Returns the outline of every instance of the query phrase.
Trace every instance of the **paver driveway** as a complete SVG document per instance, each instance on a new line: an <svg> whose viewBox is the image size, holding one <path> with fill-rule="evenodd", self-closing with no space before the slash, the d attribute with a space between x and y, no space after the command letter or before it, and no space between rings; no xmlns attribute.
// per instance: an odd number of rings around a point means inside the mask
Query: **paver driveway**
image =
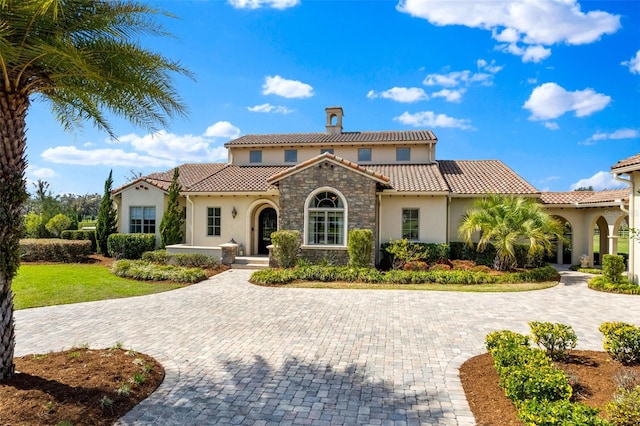
<svg viewBox="0 0 640 426"><path fill-rule="evenodd" d="M467 358L484 352L484 336L493 330L506 328L527 334L529 320L561 322L573 326L579 337L578 349L601 349L600 323L606 321L640 322L640 297L598 293L587 289L584 275L564 271L561 284L548 290L506 294L402 291L290 289L256 287L246 282L252 271L230 270L202 283L170 292L134 298L16 311L17 342L16 355L45 352L87 343L96 348L112 346L116 342L156 357L166 367L166 379L157 391L120 421L124 424L182 425L203 424L405 424L466 425L475 424L459 382L458 368Z"/></svg>

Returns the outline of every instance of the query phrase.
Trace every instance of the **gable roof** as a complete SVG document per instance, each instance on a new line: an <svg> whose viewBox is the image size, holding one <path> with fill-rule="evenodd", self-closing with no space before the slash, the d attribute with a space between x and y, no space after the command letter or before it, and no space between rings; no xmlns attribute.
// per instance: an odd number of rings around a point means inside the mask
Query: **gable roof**
<svg viewBox="0 0 640 426"><path fill-rule="evenodd" d="M193 163L189 164L184 164L179 166L179 173L178 182L183 190L188 187L216 173L225 167L227 163ZM129 186L143 182L147 183L167 192L173 178L174 168L163 172L156 172L127 183L119 187L112 191L113 194L117 194Z"/></svg>
<svg viewBox="0 0 640 426"><path fill-rule="evenodd" d="M433 132L429 130L417 130L415 131L391 131L369 132L343 132L335 134L323 133L260 134L249 134L228 142L223 145L226 147L242 147L298 145L325 145L345 143L362 143L370 144L394 142L400 142L415 143L420 142L437 143L437 138Z"/></svg>
<svg viewBox="0 0 640 426"><path fill-rule="evenodd" d="M475 195L480 194L505 194L534 195L541 194L538 190L499 160L440 160L439 168L450 190L455 194Z"/></svg>
<svg viewBox="0 0 640 426"><path fill-rule="evenodd" d="M266 180L270 183L275 183L282 179L292 175L323 161L330 161L330 162L343 167L351 169L372 179L382 184L387 185L389 182L389 178L368 168L366 168L348 160L342 158L328 152L326 152L315 157L290 167L275 174Z"/></svg>

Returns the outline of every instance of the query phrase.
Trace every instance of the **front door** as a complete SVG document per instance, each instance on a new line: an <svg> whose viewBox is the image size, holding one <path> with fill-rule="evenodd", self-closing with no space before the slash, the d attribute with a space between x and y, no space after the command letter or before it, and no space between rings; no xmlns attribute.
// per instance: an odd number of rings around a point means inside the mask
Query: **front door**
<svg viewBox="0 0 640 426"><path fill-rule="evenodd" d="M274 208L265 208L260 212L258 220L258 254L268 254L267 246L271 245L271 233L277 231L277 215Z"/></svg>

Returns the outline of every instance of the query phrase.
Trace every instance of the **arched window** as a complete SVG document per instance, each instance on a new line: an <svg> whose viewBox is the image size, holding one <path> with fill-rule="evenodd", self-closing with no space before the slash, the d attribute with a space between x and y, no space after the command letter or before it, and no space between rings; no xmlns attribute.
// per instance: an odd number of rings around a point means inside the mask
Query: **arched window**
<svg viewBox="0 0 640 426"><path fill-rule="evenodd" d="M312 245L345 245L345 204L342 197L338 194L330 190L321 190L308 198L307 205L307 244Z"/></svg>

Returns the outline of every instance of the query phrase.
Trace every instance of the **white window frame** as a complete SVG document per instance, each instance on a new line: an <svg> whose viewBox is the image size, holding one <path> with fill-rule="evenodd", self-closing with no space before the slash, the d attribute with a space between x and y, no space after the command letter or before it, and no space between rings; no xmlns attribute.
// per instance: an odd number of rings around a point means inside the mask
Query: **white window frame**
<svg viewBox="0 0 640 426"><path fill-rule="evenodd" d="M129 206L129 233L155 234L157 230L156 210L156 206ZM139 227L140 232L133 232L133 224L132 222L133 218L132 213L133 209L141 209L142 217L138 220L142 221L134 226ZM153 217L146 217L144 212L153 209ZM153 225L153 232L146 232L144 231ZM150 223L146 223L147 220ZM150 222L152 219L153 223Z"/></svg>
<svg viewBox="0 0 640 426"><path fill-rule="evenodd" d="M411 241L419 241L420 235L420 208L414 208L410 207L408 208L402 208L401 215L401 236L403 239L406 238ZM410 238L405 236L404 233L405 211L415 211L417 216L415 218L411 217L410 220L417 220L417 233L416 238Z"/></svg>
<svg viewBox="0 0 640 426"><path fill-rule="evenodd" d="M304 242L303 247L308 248L325 248L338 247L343 248L347 246L348 226L348 205L344 196L340 191L332 187L325 186L316 189L306 197L304 208ZM342 237L342 244L320 244L310 243L309 240L312 230L310 228L310 213L316 211L332 211L330 210L342 212L343 216ZM336 194L340 199L343 206L341 209L321 209L311 208L310 205L318 194L323 192L330 192Z"/></svg>

